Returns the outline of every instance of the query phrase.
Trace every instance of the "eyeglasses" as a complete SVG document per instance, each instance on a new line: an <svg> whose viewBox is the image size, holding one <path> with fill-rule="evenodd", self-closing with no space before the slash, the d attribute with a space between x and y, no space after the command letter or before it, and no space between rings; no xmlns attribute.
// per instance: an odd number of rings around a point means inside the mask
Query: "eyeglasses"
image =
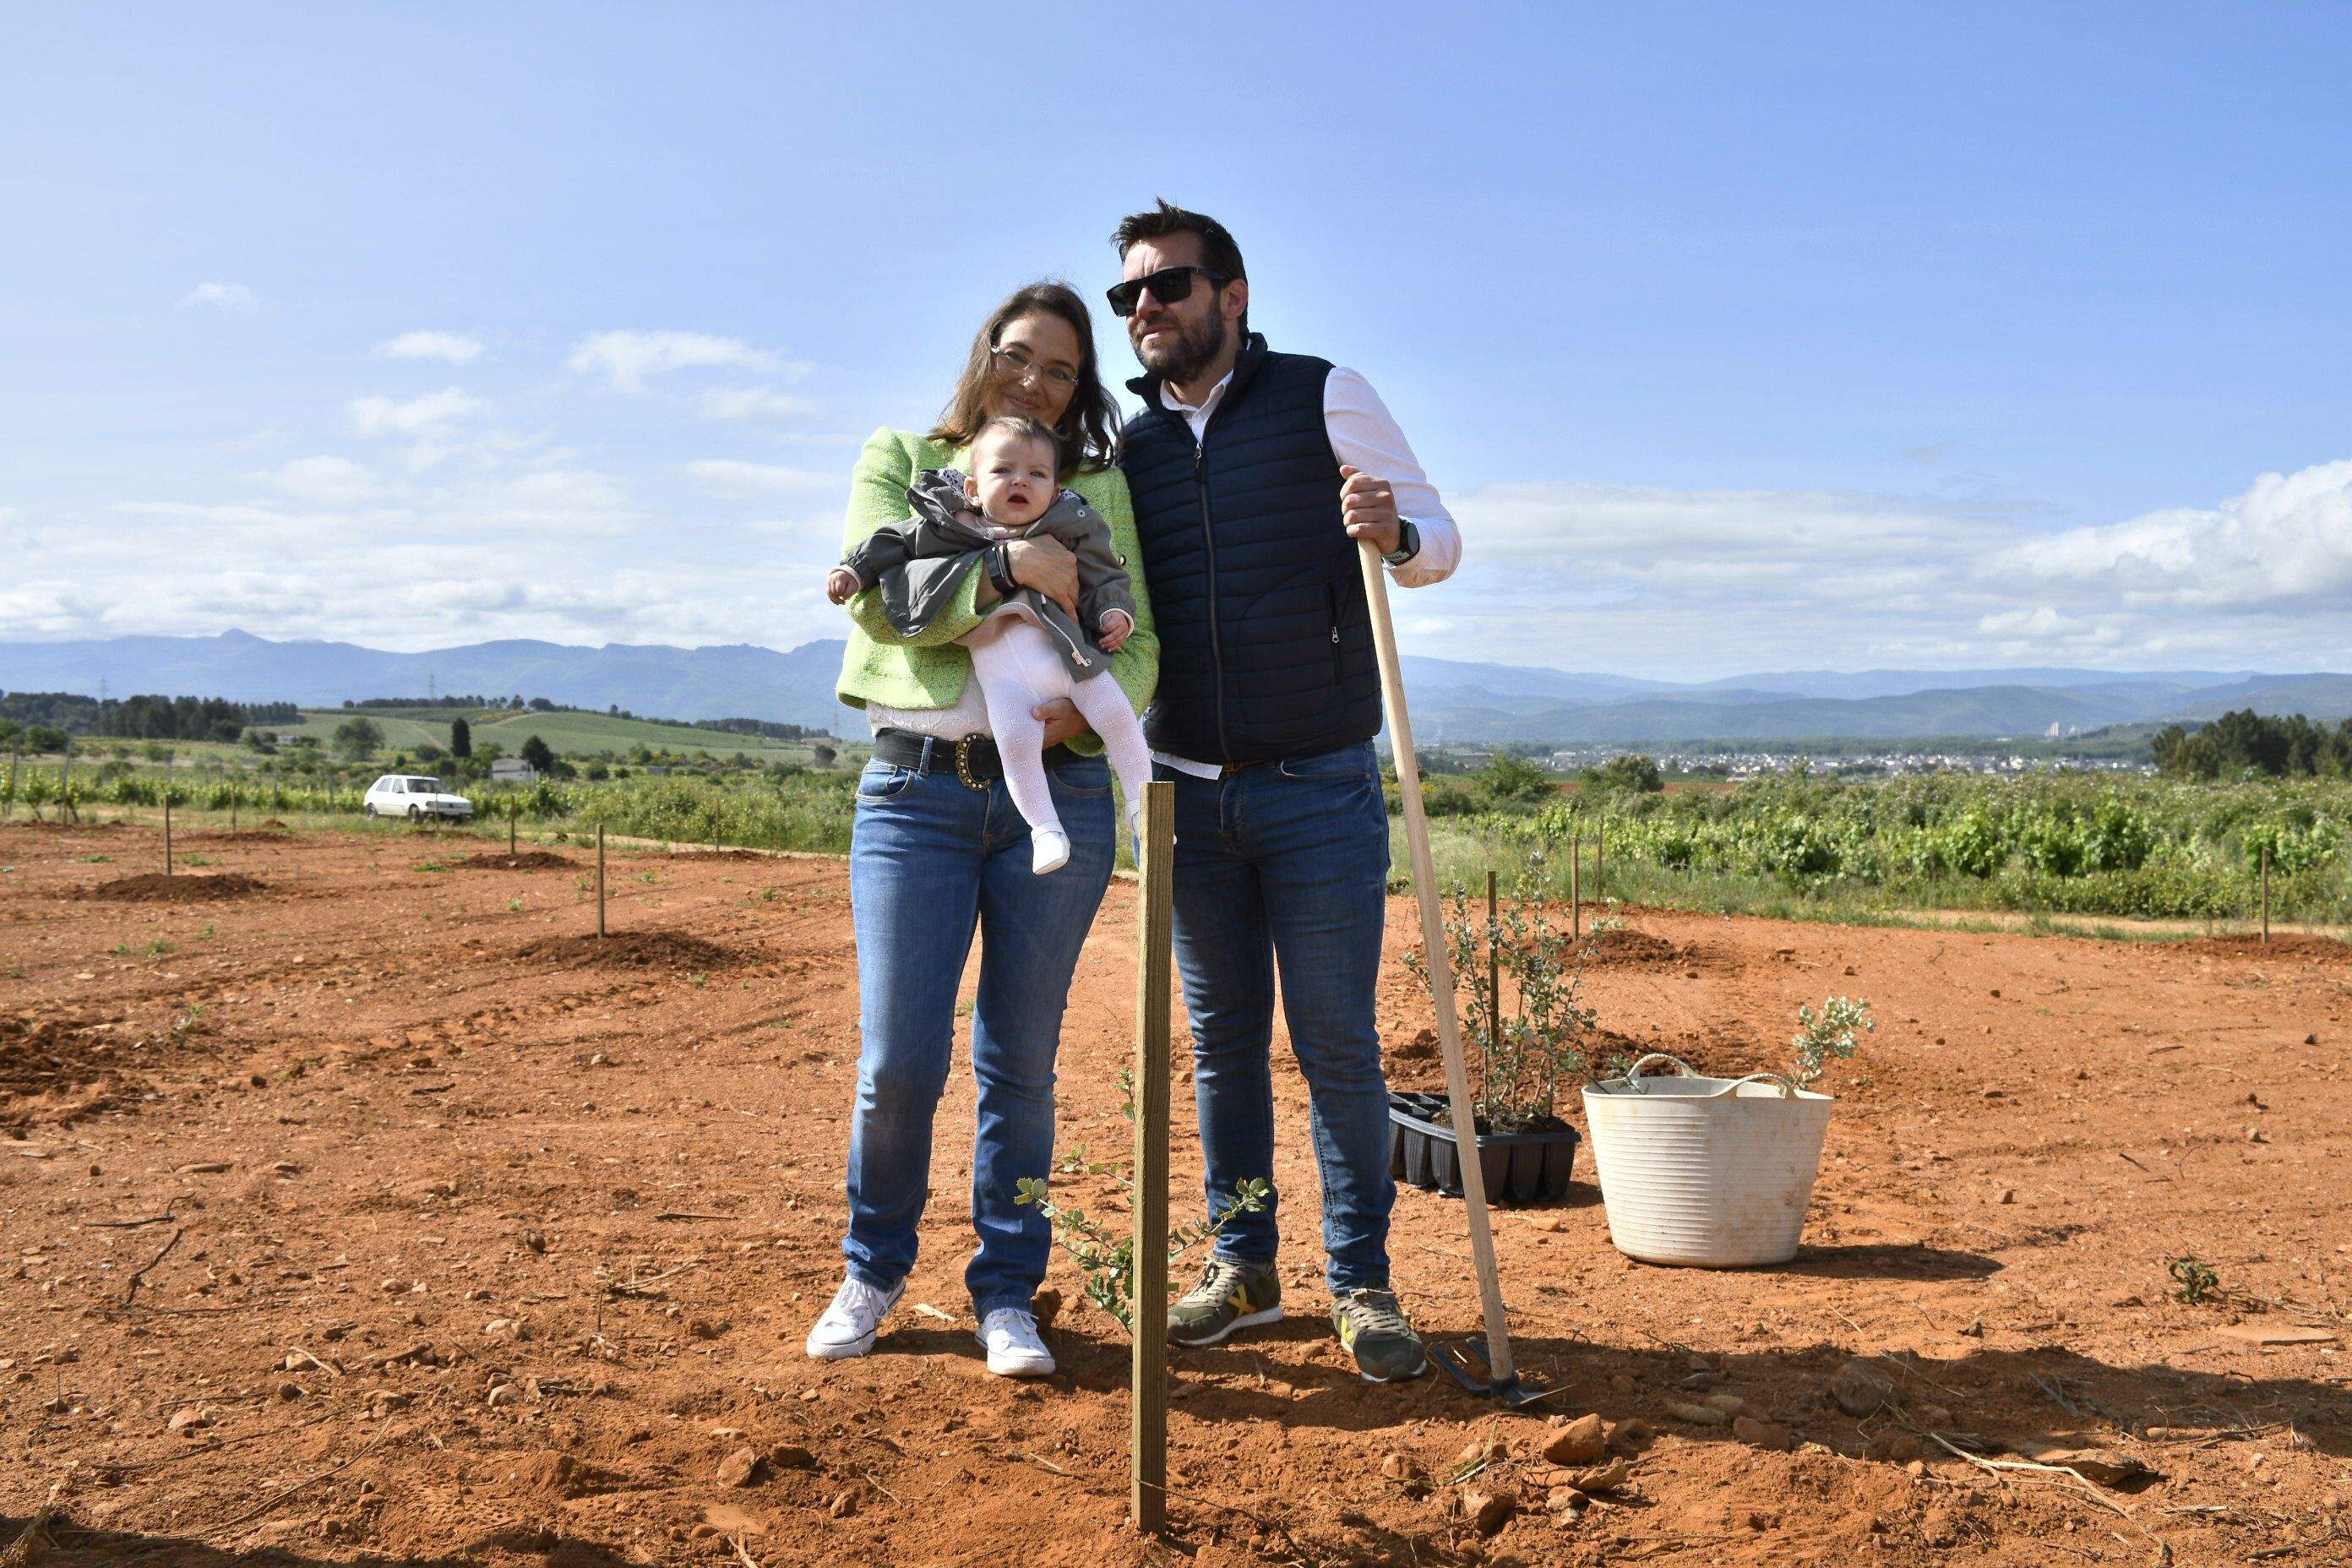
<svg viewBox="0 0 2352 1568"><path fill-rule="evenodd" d="M1034 368L1048 384L1060 389L1075 388L1079 379L1076 372L1058 363L1041 365L1029 352L1016 344L992 347L989 351L996 373L1005 379L1016 382L1025 378Z"/></svg>
<svg viewBox="0 0 2352 1568"><path fill-rule="evenodd" d="M1213 288L1221 288L1233 280L1231 276L1196 266L1176 266L1158 270L1137 279L1127 280L1107 290L1107 297L1115 314L1122 318L1133 315L1146 289L1162 305L1179 303L1191 296L1194 274L1210 279Z"/></svg>

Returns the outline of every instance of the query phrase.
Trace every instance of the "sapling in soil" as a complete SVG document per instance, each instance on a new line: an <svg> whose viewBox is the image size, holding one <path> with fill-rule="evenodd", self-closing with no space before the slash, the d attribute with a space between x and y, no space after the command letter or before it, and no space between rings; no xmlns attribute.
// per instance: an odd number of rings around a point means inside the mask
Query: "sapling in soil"
<svg viewBox="0 0 2352 1568"><path fill-rule="evenodd" d="M1796 1067L1791 1076L1797 1085L1809 1087L1822 1079L1827 1058L1851 1058L1859 1045L1857 1032L1874 1032L1875 1025L1870 1015L1866 998L1827 997L1818 1014L1811 1005L1799 1007L1799 1031L1791 1037Z"/></svg>
<svg viewBox="0 0 2352 1568"><path fill-rule="evenodd" d="M1075 1260L1086 1277L1085 1297L1133 1332L1135 1264L1132 1235L1115 1235L1108 1225L1080 1208L1054 1203L1046 1181L1024 1176L1016 1182L1016 1205L1035 1207L1053 1227L1055 1242ZM1222 1212L1208 1222L1171 1226L1168 1241L1170 1261L1214 1238L1235 1214L1259 1212L1271 1195L1269 1182L1253 1177L1238 1184ZM1131 1160L1088 1161L1082 1145L1060 1163L1064 1173L1108 1175L1122 1192L1132 1192ZM1121 1113L1131 1124L1136 1113L1132 1070L1123 1068L1117 1079L1123 1094Z"/></svg>

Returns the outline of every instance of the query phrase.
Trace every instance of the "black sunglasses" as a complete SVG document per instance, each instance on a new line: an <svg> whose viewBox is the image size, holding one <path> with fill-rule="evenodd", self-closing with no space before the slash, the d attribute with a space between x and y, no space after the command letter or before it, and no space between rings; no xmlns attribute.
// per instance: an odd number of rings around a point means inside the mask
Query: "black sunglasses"
<svg viewBox="0 0 2352 1568"><path fill-rule="evenodd" d="M1114 313L1122 318L1133 315L1146 289L1163 305L1184 301L1192 291L1194 274L1211 279L1213 287L1221 288L1233 280L1231 276L1196 266L1179 266L1167 268L1114 286L1106 292Z"/></svg>

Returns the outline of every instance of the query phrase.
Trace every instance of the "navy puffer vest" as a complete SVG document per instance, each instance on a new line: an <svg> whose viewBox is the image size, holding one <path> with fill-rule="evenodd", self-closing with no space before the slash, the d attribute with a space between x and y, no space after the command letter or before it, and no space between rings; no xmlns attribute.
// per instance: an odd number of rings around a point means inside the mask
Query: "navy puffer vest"
<svg viewBox="0 0 2352 1568"><path fill-rule="evenodd" d="M1185 419L1161 406L1159 377L1129 382L1146 406L1125 426L1121 465L1129 480L1160 648L1158 691L1145 725L1153 748L1193 760L1235 763L1307 755L1373 737L1382 724L1379 680L1356 545L1343 531L1339 477L1324 418L1324 385L1331 363L1315 357L1270 353L1261 334L1252 334L1237 360L1233 380L1197 445Z"/></svg>

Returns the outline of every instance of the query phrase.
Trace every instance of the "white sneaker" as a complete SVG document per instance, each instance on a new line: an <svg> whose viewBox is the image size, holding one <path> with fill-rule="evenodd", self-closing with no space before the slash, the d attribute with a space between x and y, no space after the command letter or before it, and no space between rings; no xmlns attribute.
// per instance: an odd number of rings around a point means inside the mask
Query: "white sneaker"
<svg viewBox="0 0 2352 1568"><path fill-rule="evenodd" d="M811 1329L806 1342L806 1354L814 1359L849 1359L868 1353L874 1343L882 1320L901 1298L905 1289L904 1280L886 1293L852 1278L845 1278L828 1307Z"/></svg>
<svg viewBox="0 0 2352 1568"><path fill-rule="evenodd" d="M976 1336L986 1352L988 1371L998 1375L1011 1377L1041 1377L1054 1374L1057 1363L1040 1338L1033 1313L1014 1308L1002 1308L988 1313Z"/></svg>
<svg viewBox="0 0 2352 1568"><path fill-rule="evenodd" d="M1033 871L1039 875L1049 874L1063 868L1070 858L1071 846L1066 834L1054 829L1039 828L1033 830Z"/></svg>

